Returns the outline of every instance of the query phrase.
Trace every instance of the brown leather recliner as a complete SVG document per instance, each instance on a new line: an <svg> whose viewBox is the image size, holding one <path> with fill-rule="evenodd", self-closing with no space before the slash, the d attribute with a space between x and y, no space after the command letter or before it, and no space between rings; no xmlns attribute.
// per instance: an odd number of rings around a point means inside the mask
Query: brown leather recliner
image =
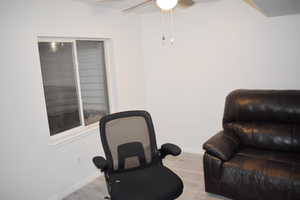
<svg viewBox="0 0 300 200"><path fill-rule="evenodd" d="M253 90L235 90L227 97L226 102L223 120L223 130L208 140L202 147L206 150L203 160L204 164L205 186L206 192L213 193L237 200L300 200L300 91Z"/></svg>

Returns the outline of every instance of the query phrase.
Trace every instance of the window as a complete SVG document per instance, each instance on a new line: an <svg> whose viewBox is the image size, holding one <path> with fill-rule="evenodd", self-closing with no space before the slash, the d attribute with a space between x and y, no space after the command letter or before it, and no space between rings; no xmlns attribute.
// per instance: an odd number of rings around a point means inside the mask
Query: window
<svg viewBox="0 0 300 200"><path fill-rule="evenodd" d="M83 127L98 122L101 117L109 113L108 96L106 84L105 57L104 41L76 40L40 40L38 43L43 83L47 111L50 134L52 136L77 127Z"/></svg>

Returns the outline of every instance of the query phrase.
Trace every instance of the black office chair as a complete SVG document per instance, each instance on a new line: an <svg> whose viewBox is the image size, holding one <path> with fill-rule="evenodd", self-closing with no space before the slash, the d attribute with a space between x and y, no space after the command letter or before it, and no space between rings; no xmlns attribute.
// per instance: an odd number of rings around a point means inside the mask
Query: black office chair
<svg viewBox="0 0 300 200"><path fill-rule="evenodd" d="M162 164L162 159L169 155L177 156L181 153L181 149L177 146L173 144L166 144L162 145L161 149L157 149L155 134L151 117L149 113L145 111L127 111L104 116L100 121L100 134L102 143L107 160L102 157L94 157L93 161L97 168L104 172L108 190L110 197L106 197L115 200L174 200L182 194L183 190L183 182L178 176Z"/></svg>

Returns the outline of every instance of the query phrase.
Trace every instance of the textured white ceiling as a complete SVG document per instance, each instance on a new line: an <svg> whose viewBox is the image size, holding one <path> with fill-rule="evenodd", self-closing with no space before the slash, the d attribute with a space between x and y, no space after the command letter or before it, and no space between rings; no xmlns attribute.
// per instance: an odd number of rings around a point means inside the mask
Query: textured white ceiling
<svg viewBox="0 0 300 200"><path fill-rule="evenodd" d="M128 8L136 5L145 1L146 0L76 0L79 1L90 4L96 7L107 10L117 10L121 11ZM153 3L148 4L133 11L135 13L145 13L158 12L160 11L155 4L155 0L153 2ZM208 3L214 3L222 0L194 0L196 4L197 3L201 3L203 4Z"/></svg>
<svg viewBox="0 0 300 200"><path fill-rule="evenodd" d="M300 14L300 0L244 0L247 1L252 1L258 9L262 12L267 16L271 17L276 16L295 14ZM82 2L87 3L95 7L105 10L114 10L121 11L137 4L144 2L146 0L76 0ZM155 0L153 3L139 8L132 11L135 13L142 13L159 12L159 9L155 5ZM193 0L197 3L215 3L219 1L227 1L225 0Z"/></svg>
<svg viewBox="0 0 300 200"><path fill-rule="evenodd" d="M300 12L300 0L252 0L253 2L259 10L261 10L265 15L270 17L277 16L288 15L295 14L299 14Z"/></svg>
<svg viewBox="0 0 300 200"><path fill-rule="evenodd" d="M122 10L130 7L140 3L145 1L143 0L82 0L80 1L84 2L98 6L103 8L112 9L117 9Z"/></svg>

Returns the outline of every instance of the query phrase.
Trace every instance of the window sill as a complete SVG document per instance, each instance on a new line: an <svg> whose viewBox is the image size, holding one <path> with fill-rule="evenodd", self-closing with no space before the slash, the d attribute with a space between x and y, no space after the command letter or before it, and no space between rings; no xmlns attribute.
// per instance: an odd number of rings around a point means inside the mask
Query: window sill
<svg viewBox="0 0 300 200"><path fill-rule="evenodd" d="M57 146L65 144L71 143L84 137L86 137L99 131L95 131L95 129L97 129L99 130L99 124L98 122L87 126L83 126L77 127L59 134L52 136L50 136L49 141L49 145L52 146Z"/></svg>

